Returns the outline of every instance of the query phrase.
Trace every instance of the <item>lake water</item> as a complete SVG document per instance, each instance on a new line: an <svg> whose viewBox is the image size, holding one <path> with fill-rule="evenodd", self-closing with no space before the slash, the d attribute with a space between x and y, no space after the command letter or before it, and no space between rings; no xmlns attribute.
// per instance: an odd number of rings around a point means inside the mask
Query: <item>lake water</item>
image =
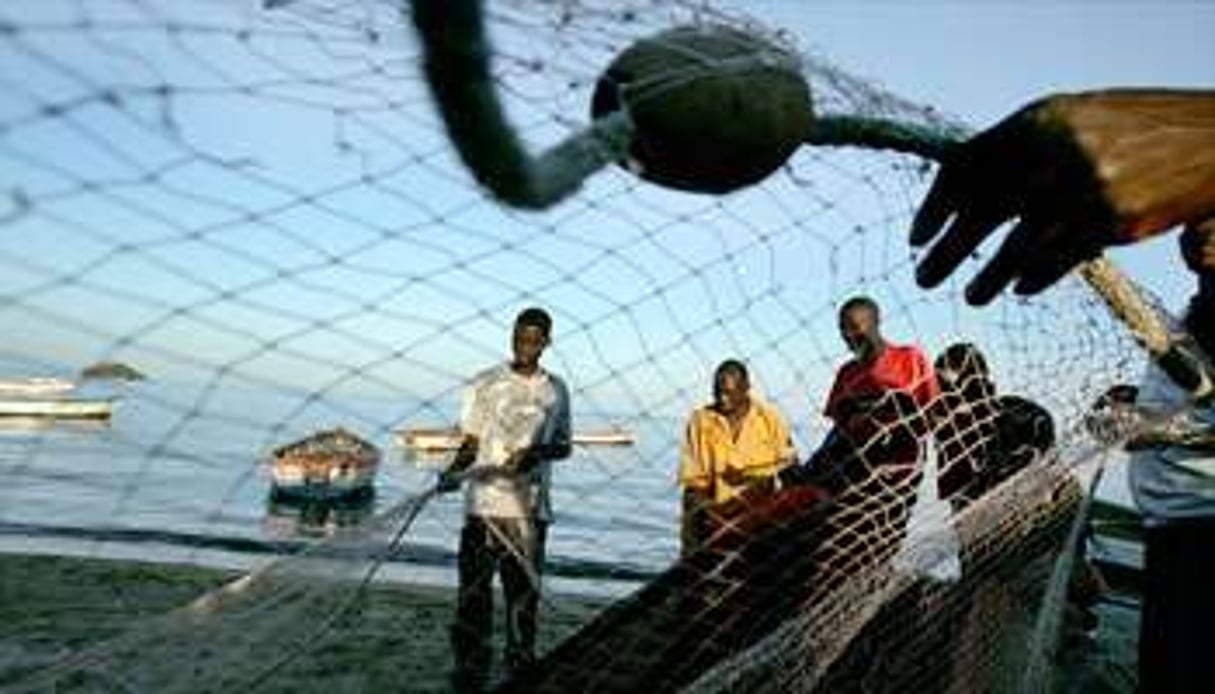
<svg viewBox="0 0 1215 694"><path fill-rule="evenodd" d="M455 419L456 403L391 402L248 390L232 391L141 382L124 391L109 426L0 421L0 532L25 547L68 542L91 545L97 554L160 558L186 550L200 562L213 551L255 552L292 551L326 536L335 526L360 523L376 513L431 486L446 457L412 457L393 443L392 431L401 426L443 426ZM639 442L633 447L576 447L574 455L554 468L553 496L556 520L549 534L550 575L634 579L663 569L677 554L678 491L675 482L679 422L655 418L627 423ZM384 453L372 502L343 506L274 503L270 498L269 450L317 429L341 424L376 443ZM399 557L413 564L452 567L463 513L462 494L450 494L431 501L407 533ZM577 430L615 423L602 416L575 420Z"/></svg>

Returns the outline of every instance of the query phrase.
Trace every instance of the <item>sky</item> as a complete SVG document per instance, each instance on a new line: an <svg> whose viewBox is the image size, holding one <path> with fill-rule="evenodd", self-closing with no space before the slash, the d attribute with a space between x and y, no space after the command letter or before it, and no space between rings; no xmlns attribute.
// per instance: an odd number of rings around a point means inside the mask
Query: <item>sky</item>
<svg viewBox="0 0 1215 694"><path fill-rule="evenodd" d="M929 104L980 128L994 124L1026 103L1050 93L1117 87L1215 88L1215 3L1208 0L1169 0L1146 2L1131 0L1046 0L1000 1L928 0L920 3L883 0L804 2L797 0L753 0L744 4L755 14L792 31L810 51L825 56L851 72L873 80L914 101ZM1172 309L1183 306L1194 286L1177 256L1174 235L1127 250L1117 249L1112 256L1135 278L1159 294Z"/></svg>
<svg viewBox="0 0 1215 694"><path fill-rule="evenodd" d="M0 12L0 19L24 29L0 42L0 178L9 190L0 245L0 320L10 328L0 358L76 368L105 356L126 359L155 374L196 381L234 378L326 394L347 388L391 396L402 387L427 397L447 397L473 369L503 357L508 320L525 303L548 302L558 316L554 365L609 408L678 409L704 396L706 374L725 353L743 353L761 365L761 380L805 409L806 392L821 392L844 351L835 335L833 303L845 293L866 289L892 305L891 330L939 343L978 322L1015 357L1038 330L1068 331L1067 309L994 307L981 315L958 307L956 286L924 294L911 287L903 227L925 181L864 158L796 161L802 184L784 178L722 200L666 193L615 170L595 176L577 198L549 212L529 215L488 205L455 160L416 77L410 36L391 3L342 3L339 18L320 11L332 4L300 0L268 13L259 3L185 1L173 4L57 1ZM1212 86L1215 82L1215 2L826 2L739 0L717 3L789 32L803 49L903 96L982 128L1046 92L1116 86ZM511 116L533 148L586 120L586 85L556 88L594 75L620 43L610 31L549 33L528 28L535 4L490 3L517 37L498 44ZM1191 288L1169 238L1114 254L1131 274L1178 308ZM1089 349L1062 335L1058 370ZM1039 354L1020 368L1028 380L1052 378Z"/></svg>

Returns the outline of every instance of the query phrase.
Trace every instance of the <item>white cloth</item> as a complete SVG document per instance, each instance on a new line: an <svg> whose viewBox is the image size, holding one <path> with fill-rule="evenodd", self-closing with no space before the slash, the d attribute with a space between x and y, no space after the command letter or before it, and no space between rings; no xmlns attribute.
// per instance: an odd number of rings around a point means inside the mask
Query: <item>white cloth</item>
<svg viewBox="0 0 1215 694"><path fill-rule="evenodd" d="M1215 517L1215 456L1184 447L1170 446L1136 451L1131 455L1129 473L1130 487L1148 525L1160 525L1182 520ZM1184 427L1215 427L1215 405L1209 404L1204 407L1185 406L1186 396L1161 369L1152 364L1145 375L1137 400L1139 406L1153 413L1178 411L1179 424Z"/></svg>
<svg viewBox="0 0 1215 694"><path fill-rule="evenodd" d="M935 443L931 436L921 440L919 457L922 462L922 477L917 490L916 500L910 515L907 534L898 552L892 561L894 567L902 572L939 581L955 581L961 577L960 542L952 520L950 504L938 496L938 454Z"/></svg>
<svg viewBox="0 0 1215 694"><path fill-rule="evenodd" d="M571 433L568 389L560 378L540 368L531 376L520 375L505 364L484 370L472 380L464 395L460 426L462 433L477 437L479 441L476 460L471 467L465 497L466 514L481 517L552 519L549 491L551 474L549 461L542 461L526 474L492 474L492 468L502 467L512 452L535 445L569 444Z"/></svg>

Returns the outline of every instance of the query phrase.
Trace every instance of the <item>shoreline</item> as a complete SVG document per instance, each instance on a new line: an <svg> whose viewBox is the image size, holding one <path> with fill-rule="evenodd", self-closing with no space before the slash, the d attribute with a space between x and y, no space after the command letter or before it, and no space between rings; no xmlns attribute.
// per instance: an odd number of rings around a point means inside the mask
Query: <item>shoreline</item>
<svg viewBox="0 0 1215 694"><path fill-rule="evenodd" d="M70 659L91 649L106 671L120 673L124 680L139 680L141 666L158 658L187 656L191 647L166 642L164 654L154 647L147 658L124 655L119 635L132 633L242 575L242 570L121 558L77 557L0 552L0 689L28 683L27 678L49 667L63 670L67 690L111 690L114 682L90 682L84 668L73 672ZM261 686L267 691L399 691L406 682L408 691L448 691L447 675L451 660L448 631L454 613L455 589L444 586L377 581L360 597L352 619L340 618L319 643L280 668ZM539 651L544 652L578 629L607 604L607 600L549 594L542 601L538 638ZM245 658L252 668L260 665L253 656ZM500 621L494 638L501 640ZM61 681L49 687L58 691Z"/></svg>
<svg viewBox="0 0 1215 694"><path fill-rule="evenodd" d="M204 557L195 549L176 547L183 554L175 559L148 559L146 546L129 547L128 552L144 551L143 556L100 556L98 542L83 543L77 556L64 555L61 547L45 547L44 538L26 538L27 551L0 544L0 689L25 684L28 676L80 653L115 642L118 635L136 631L266 562L266 556ZM260 688L274 692L375 691L448 692L449 634L455 603L454 576L431 575L433 582L419 581L425 575L415 570L403 577L386 576L373 582L351 614L355 619L344 619L315 647L276 671ZM1097 604L1098 627L1090 633L1073 632L1064 642L1064 654L1057 663L1058 691L1075 692L1098 691L1133 692L1139 607L1134 597L1114 590ZM609 605L609 599L561 594L546 577L546 593L541 605L539 653L547 652ZM141 660L122 660L118 648L100 650L109 670L138 678ZM195 646L170 644L163 654L155 647L151 658L163 655L182 661L196 645L210 643L205 632L183 632ZM235 654L238 669L258 666L257 656L243 657L239 649ZM243 566L199 566L201 558L209 561L242 561ZM68 691L113 690L113 681L107 686L65 686ZM501 612L497 614L495 657L501 653ZM290 644L270 639L269 652L290 650ZM137 690L157 691L165 688L136 686ZM157 646L155 636L142 641Z"/></svg>

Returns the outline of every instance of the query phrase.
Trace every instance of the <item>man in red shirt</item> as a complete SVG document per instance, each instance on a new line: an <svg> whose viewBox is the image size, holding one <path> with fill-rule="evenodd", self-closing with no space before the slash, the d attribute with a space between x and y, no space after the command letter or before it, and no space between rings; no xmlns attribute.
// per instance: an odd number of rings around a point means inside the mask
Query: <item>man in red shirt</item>
<svg viewBox="0 0 1215 694"><path fill-rule="evenodd" d="M836 511L830 522L841 541L854 544L847 554L870 567L886 563L902 542L920 478L920 444L929 434L928 410L940 391L932 365L918 347L888 344L880 332L880 309L874 300L860 295L845 302L838 313L841 336L855 356L839 369L823 412L836 424L821 447L812 456L807 468L812 479L817 480L834 496Z"/></svg>
<svg viewBox="0 0 1215 694"><path fill-rule="evenodd" d="M890 391L901 391L911 395L917 405L923 408L939 395L939 387L930 362L917 346L888 344L880 333L880 310L876 302L864 295L848 299L840 309L839 324L842 338L855 356L839 369L824 411L839 426L847 429L849 420L868 411Z"/></svg>

